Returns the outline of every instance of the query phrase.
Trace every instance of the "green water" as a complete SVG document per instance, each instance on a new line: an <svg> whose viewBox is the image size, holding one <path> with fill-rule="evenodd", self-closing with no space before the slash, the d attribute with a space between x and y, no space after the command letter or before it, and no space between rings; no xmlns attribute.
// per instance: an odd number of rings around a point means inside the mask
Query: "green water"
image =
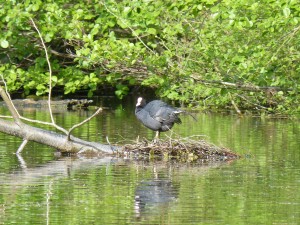
<svg viewBox="0 0 300 225"><path fill-rule="evenodd" d="M20 158L14 154L22 140L0 133L0 224L299 224L300 218L300 121L253 118L249 117L239 118L233 115L201 114L197 115L198 122L187 116L182 117L183 124L174 127L173 133L167 132L166 135L178 135L185 137L198 135L217 145L227 147L243 156L242 159L228 162L211 162L200 164L154 161L135 161L127 159L105 158L68 157L60 158L55 157L54 150L38 144L30 143L24 150ZM109 107L89 123L73 133L86 140L105 142L106 135L112 143L129 143L138 137L154 138L154 134L138 123L134 116L134 104L126 102L114 104L106 100L102 105ZM57 123L67 128L85 119L93 111L64 112L58 111L54 113ZM47 114L40 110L23 110L23 114L30 118L47 119ZM0 109L1 114L5 109Z"/></svg>

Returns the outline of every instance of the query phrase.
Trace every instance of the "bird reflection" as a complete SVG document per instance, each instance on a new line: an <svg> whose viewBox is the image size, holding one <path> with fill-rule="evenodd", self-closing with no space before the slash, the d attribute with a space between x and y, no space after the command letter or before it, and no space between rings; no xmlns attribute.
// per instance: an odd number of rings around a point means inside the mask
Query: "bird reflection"
<svg viewBox="0 0 300 225"><path fill-rule="evenodd" d="M169 207L170 203L176 200L178 195L178 186L174 185L171 180L167 179L154 178L153 180L141 181L137 187L135 193L135 214L137 218L139 218L145 215L152 215L156 213L160 213L165 211Z"/></svg>

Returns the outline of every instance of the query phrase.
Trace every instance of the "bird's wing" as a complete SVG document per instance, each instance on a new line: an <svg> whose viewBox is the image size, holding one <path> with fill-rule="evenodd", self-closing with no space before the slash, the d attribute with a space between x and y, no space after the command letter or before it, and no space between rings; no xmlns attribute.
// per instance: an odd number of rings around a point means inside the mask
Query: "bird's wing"
<svg viewBox="0 0 300 225"><path fill-rule="evenodd" d="M184 111L175 108L160 100L155 100L151 102L150 102L146 105L144 109L149 112L149 116L161 123L168 121L180 123L181 122L179 118L178 119L178 114L183 112Z"/></svg>
<svg viewBox="0 0 300 225"><path fill-rule="evenodd" d="M168 121L173 122L177 120L178 116L177 116L181 111L178 110L168 105L163 105L165 106L162 106L157 110L153 116L156 120L162 123L165 121Z"/></svg>

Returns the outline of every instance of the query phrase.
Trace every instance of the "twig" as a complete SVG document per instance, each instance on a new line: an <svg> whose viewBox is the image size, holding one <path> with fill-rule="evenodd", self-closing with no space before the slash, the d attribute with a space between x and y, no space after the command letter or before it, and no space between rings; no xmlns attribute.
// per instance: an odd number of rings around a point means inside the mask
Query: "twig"
<svg viewBox="0 0 300 225"><path fill-rule="evenodd" d="M147 46L144 42L135 31L134 29L133 29L129 26L128 25L124 20L110 10L105 3L105 1L100 2L102 3L103 6L104 4L105 9L111 14L118 19L126 26L130 29L134 36L135 35L138 39L148 50L154 54L155 54L155 52Z"/></svg>
<svg viewBox="0 0 300 225"><path fill-rule="evenodd" d="M231 94L229 92L229 95L231 99L231 103L235 109L236 112L240 115L242 115L241 111L236 104Z"/></svg>
<svg viewBox="0 0 300 225"><path fill-rule="evenodd" d="M12 116L8 116L0 115L0 118L6 118L13 119L13 117Z"/></svg>
<svg viewBox="0 0 300 225"><path fill-rule="evenodd" d="M51 63L50 63L48 54L47 49L42 36L40 32L33 19L31 17L30 20L32 24L36 30L38 34L44 49L45 55L49 70L49 83L48 100L48 107L51 120L53 126L57 129L67 134L69 133L65 130L65 129L61 127L56 124L53 115L51 105L52 85L52 72Z"/></svg>
<svg viewBox="0 0 300 225"><path fill-rule="evenodd" d="M76 124L72 127L71 127L67 133L67 140L69 141L71 140L70 137L72 131L76 128L82 125L90 120L102 111L102 108L99 108L93 115L81 122L77 124Z"/></svg>
<svg viewBox="0 0 300 225"><path fill-rule="evenodd" d="M20 119L30 122L35 123L46 125L53 126L53 123L51 122L46 122L38 120L31 119L21 116L20 115ZM62 128L60 129L63 129L63 132L66 133L68 132L64 129Z"/></svg>
<svg viewBox="0 0 300 225"><path fill-rule="evenodd" d="M20 154L28 142L27 138L26 140L25 138L22 143L19 147L16 153L16 154Z"/></svg>
<svg viewBox="0 0 300 225"><path fill-rule="evenodd" d="M20 154L16 154L17 157L20 164L21 168L26 169L27 169L27 166L25 160L23 158Z"/></svg>
<svg viewBox="0 0 300 225"><path fill-rule="evenodd" d="M224 86L224 87L233 89L238 90L250 91L255 92L259 92L268 90L283 91L293 91L293 89L289 88L282 87L278 86L258 86L250 84L246 84L234 83L222 81L218 81L204 80L198 77L202 77L199 74L195 73L190 75L190 77L194 79L196 81L205 85L210 85L218 87L220 86Z"/></svg>
<svg viewBox="0 0 300 225"><path fill-rule="evenodd" d="M39 120L35 120L24 117L19 114L18 111L15 106L12 102L12 100L9 93L7 89L7 86L5 81L2 75L2 73L0 76L2 77L2 81L4 85L5 89L5 94L7 95L7 99L11 102L11 107L12 107L10 111L11 113L11 110L15 111L16 115L20 118L18 119L24 120L26 121L40 124L53 126L53 123L41 121ZM0 118L10 118L14 119L14 117L12 116L5 116L1 115ZM65 133L67 133L67 131L65 130L62 131ZM1 87L0 85L0 89L1 91ZM6 100L5 102L8 104ZM3 98L2 94L1 97Z"/></svg>
<svg viewBox="0 0 300 225"><path fill-rule="evenodd" d="M49 73L49 87L48 102L48 106L51 118L52 123L55 123L52 113L51 104L51 99L52 83L52 70L46 46L45 45L43 38L40 32L33 19L31 17L30 19L31 21L38 34L44 49L46 60L48 65Z"/></svg>
<svg viewBox="0 0 300 225"><path fill-rule="evenodd" d="M7 88L6 80L5 82L3 75L1 74L2 81L4 85L5 89L5 92L8 98L11 103L11 105L18 116L19 118L20 116L20 115L18 111L14 105L11 98Z"/></svg>
<svg viewBox="0 0 300 225"><path fill-rule="evenodd" d="M294 27L293 32L290 32L286 37L286 39L281 42L280 40L281 45L278 47L276 51L271 57L267 63L267 65L269 65L273 59L279 52L283 46L287 43L292 40L293 36L295 36L296 33L300 30L300 26L299 26L295 28Z"/></svg>
<svg viewBox="0 0 300 225"><path fill-rule="evenodd" d="M108 136L106 136L106 140L109 145L111 150L114 152L115 150L111 144L108 138Z"/></svg>
<svg viewBox="0 0 300 225"><path fill-rule="evenodd" d="M18 112L18 111L13 103L10 105L14 108L13 109L20 119L23 120L30 122L41 124L48 125L53 125L52 123L36 120L31 119L21 116ZM9 93L7 89L7 85L4 79L2 73L1 75L2 81L4 85L5 89L5 92L10 102L12 102L12 100ZM3 118L15 118L12 116L5 116L1 115L0 117ZM64 132L65 133L67 133L66 129Z"/></svg>
<svg viewBox="0 0 300 225"><path fill-rule="evenodd" d="M241 95L237 94L237 96L241 98L251 104L263 109L267 109L268 108L254 103L249 100L245 97Z"/></svg>
<svg viewBox="0 0 300 225"><path fill-rule="evenodd" d="M18 113L13 104L10 100L10 99L7 95L5 91L0 84L0 94L3 99L5 102L15 122L18 126L22 127L23 124L21 120L20 119L19 113Z"/></svg>

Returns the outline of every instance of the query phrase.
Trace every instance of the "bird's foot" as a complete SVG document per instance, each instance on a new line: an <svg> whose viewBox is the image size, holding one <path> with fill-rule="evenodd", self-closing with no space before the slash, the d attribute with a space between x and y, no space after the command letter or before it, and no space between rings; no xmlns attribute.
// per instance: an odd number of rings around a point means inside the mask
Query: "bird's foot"
<svg viewBox="0 0 300 225"><path fill-rule="evenodd" d="M153 144L157 145L162 141L157 137L155 137L152 142Z"/></svg>

